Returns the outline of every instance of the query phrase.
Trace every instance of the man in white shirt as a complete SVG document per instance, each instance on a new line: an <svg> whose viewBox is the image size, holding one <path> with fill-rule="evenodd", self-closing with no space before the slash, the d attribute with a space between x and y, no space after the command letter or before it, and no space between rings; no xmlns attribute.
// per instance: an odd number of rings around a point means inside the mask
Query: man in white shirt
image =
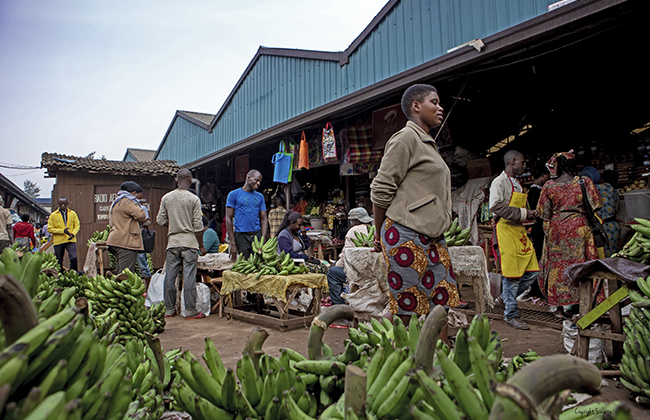
<svg viewBox="0 0 650 420"><path fill-rule="evenodd" d="M359 232L360 234L367 235L368 231L368 226L372 223L373 218L369 216L367 212L364 208L359 207L350 210L348 217L351 226L346 234L344 247L336 264L329 269L327 275L328 285L332 304L344 304L347 302L340 296L346 283L346 275L344 271L344 267L343 258L346 248L354 248L355 246L351 239L355 237L355 232Z"/></svg>

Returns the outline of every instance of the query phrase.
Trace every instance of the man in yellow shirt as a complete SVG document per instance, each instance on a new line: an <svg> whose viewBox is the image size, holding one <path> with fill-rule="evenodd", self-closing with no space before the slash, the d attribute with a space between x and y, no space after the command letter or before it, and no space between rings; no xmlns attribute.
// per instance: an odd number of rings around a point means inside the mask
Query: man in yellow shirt
<svg viewBox="0 0 650 420"><path fill-rule="evenodd" d="M63 258L66 251L68 252L68 256L70 263L70 270L77 271L77 256L76 247L77 235L80 229L80 223L77 214L72 210L68 208L68 199L62 196L58 201L58 209L51 214L48 220L48 231L52 236L55 254L60 266L63 267Z"/></svg>

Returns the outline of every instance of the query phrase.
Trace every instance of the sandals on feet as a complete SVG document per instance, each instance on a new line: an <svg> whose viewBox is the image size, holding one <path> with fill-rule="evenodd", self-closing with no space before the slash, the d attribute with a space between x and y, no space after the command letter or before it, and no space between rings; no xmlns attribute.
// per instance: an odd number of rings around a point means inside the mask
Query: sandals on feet
<svg viewBox="0 0 650 420"><path fill-rule="evenodd" d="M165 318L171 318L176 316L177 315L175 311L173 314L169 315L165 314Z"/></svg>
<svg viewBox="0 0 650 420"><path fill-rule="evenodd" d="M191 320L199 319L204 318L206 318L206 315L202 313L198 313L197 315L189 317L186 317L186 319Z"/></svg>

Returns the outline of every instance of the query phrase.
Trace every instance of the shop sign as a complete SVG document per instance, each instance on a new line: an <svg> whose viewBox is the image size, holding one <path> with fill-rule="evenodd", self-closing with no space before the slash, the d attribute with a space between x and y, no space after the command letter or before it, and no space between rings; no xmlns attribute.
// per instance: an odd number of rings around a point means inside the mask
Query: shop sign
<svg viewBox="0 0 650 420"><path fill-rule="evenodd" d="M240 182L246 182L246 176L249 171L249 154L238 156L234 158L234 170L235 182L239 183Z"/></svg>
<svg viewBox="0 0 650 420"><path fill-rule="evenodd" d="M401 129L406 125L407 119L401 109L401 104L393 105L373 112L372 117L372 123L373 149L383 149L386 143L392 135Z"/></svg>
<svg viewBox="0 0 650 420"><path fill-rule="evenodd" d="M120 190L120 185L114 186L95 186L94 200L95 210L95 221L108 223L110 206L117 196L117 194ZM147 210L150 214L151 210L149 200L149 189L143 188L143 196L140 202Z"/></svg>

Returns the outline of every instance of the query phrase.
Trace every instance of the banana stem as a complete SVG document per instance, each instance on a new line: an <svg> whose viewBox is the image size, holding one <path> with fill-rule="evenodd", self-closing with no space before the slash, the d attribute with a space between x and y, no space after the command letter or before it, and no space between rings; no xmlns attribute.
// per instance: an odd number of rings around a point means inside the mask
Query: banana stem
<svg viewBox="0 0 650 420"><path fill-rule="evenodd" d="M164 382L165 369L165 365L164 356L161 345L160 340L157 336L154 336L148 332L145 332L145 335L147 343L152 350L159 368L158 371L160 374L160 381Z"/></svg>
<svg viewBox="0 0 650 420"><path fill-rule="evenodd" d="M433 372L433 360L436 349L436 344L442 330L447 323L447 313L443 306L435 306L426 319L422 327L415 351L415 366L420 367L426 372L429 377Z"/></svg>
<svg viewBox="0 0 650 420"><path fill-rule="evenodd" d="M268 338L269 334L267 331L256 326L251 332L245 344L244 349L242 354L248 354L253 362L256 369L258 369L259 365L259 361L261 357L264 353L262 350L262 346L266 339Z"/></svg>
<svg viewBox="0 0 650 420"><path fill-rule="evenodd" d="M593 395L598 394L602 378L599 370L586 360L566 355L555 355L544 357L524 367L507 381L508 388L506 392L508 396L501 395L497 387L497 397L492 408L489 420L529 418L531 409L535 409L546 399L563 391L569 389Z"/></svg>
<svg viewBox="0 0 650 420"><path fill-rule="evenodd" d="M332 322L342 319L345 319L351 322L354 321L355 314L353 309L346 305L334 305L326 312L321 314L313 320L310 329L308 339L308 358L311 360L320 360L324 358L321 351L322 339L325 331Z"/></svg>
<svg viewBox="0 0 650 420"><path fill-rule="evenodd" d="M5 332L5 346L9 346L29 330L38 324L38 316L30 295L24 286L11 275L0 276L0 320Z"/></svg>
<svg viewBox="0 0 650 420"><path fill-rule="evenodd" d="M351 408L358 418L365 418L366 400L366 395L367 377L365 372L357 366L351 364L346 367L345 378L345 386L344 399L345 413L347 413L349 408Z"/></svg>

